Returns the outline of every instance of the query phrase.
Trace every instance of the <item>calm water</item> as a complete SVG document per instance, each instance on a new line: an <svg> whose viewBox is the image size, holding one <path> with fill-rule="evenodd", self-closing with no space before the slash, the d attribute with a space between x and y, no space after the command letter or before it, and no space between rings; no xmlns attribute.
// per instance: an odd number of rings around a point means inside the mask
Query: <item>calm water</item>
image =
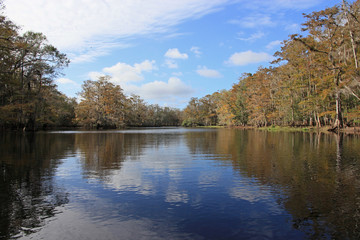
<svg viewBox="0 0 360 240"><path fill-rule="evenodd" d="M360 137L325 134L299 133L274 133L251 130L205 129L194 129L168 128L119 131L67 132L52 132L29 134L0 134L0 239L222 239L360 239Z"/></svg>

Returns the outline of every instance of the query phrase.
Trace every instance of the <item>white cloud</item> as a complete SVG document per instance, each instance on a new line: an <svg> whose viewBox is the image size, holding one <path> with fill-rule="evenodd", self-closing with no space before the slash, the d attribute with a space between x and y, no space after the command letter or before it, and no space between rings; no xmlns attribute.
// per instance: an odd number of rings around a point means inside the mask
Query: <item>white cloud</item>
<svg viewBox="0 0 360 240"><path fill-rule="evenodd" d="M90 79L90 80L95 81L99 79L99 77L103 76L106 74L99 72L91 72L89 73L88 74L88 75Z"/></svg>
<svg viewBox="0 0 360 240"><path fill-rule="evenodd" d="M165 53L165 57L173 59L187 59L188 57L189 56L185 53L180 53L178 49L177 48L173 48L171 49L167 49L169 50Z"/></svg>
<svg viewBox="0 0 360 240"><path fill-rule="evenodd" d="M80 86L79 84L72 80L67 78L60 78L56 80L55 79L56 84L71 85L78 86L76 87Z"/></svg>
<svg viewBox="0 0 360 240"><path fill-rule="evenodd" d="M242 37L238 37L239 40L246 41L253 41L261 38L266 35L262 32L257 32L250 35L250 36L246 38ZM243 35L243 33L238 33L239 36Z"/></svg>
<svg viewBox="0 0 360 240"><path fill-rule="evenodd" d="M191 47L190 51L194 53L196 57L200 57L202 53L203 52L201 52L199 47L194 46L192 47Z"/></svg>
<svg viewBox="0 0 360 240"><path fill-rule="evenodd" d="M231 65L242 66L255 63L266 62L270 61L274 58L272 56L267 53L263 52L261 52L257 53L249 50L250 51L240 52L234 53L229 59L226 63L227 63Z"/></svg>
<svg viewBox="0 0 360 240"><path fill-rule="evenodd" d="M98 57L108 55L111 51L112 49L116 48L120 49L127 48L132 46L131 44L117 43L111 43L103 44L105 43L97 44L94 43L93 46L88 49L74 53L69 53L68 56L70 58L71 62L72 63L92 62Z"/></svg>
<svg viewBox="0 0 360 240"><path fill-rule="evenodd" d="M168 68L172 69L176 69L178 68L178 64L172 59L166 59L165 61L165 65L166 64Z"/></svg>
<svg viewBox="0 0 360 240"><path fill-rule="evenodd" d="M222 76L217 70L209 69L205 66L198 66L198 69L195 71L201 76L211 78L221 78Z"/></svg>
<svg viewBox="0 0 360 240"><path fill-rule="evenodd" d="M271 42L265 47L270 50L281 45L282 41L278 40L276 40Z"/></svg>
<svg viewBox="0 0 360 240"><path fill-rule="evenodd" d="M111 76L110 81L120 86L124 91L124 93L128 95L135 94L146 100L164 100L177 102L179 98L190 96L194 91L190 86L186 84L177 77L173 76L169 78L167 82L163 81L156 81L140 84L137 82L144 80L143 73L157 69L155 65L155 61L146 60L142 62L131 65L120 62L113 66L104 68L101 72L89 72L88 75L91 80L97 80L101 76L107 75ZM174 73L174 75L180 76L183 73Z"/></svg>
<svg viewBox="0 0 360 240"><path fill-rule="evenodd" d="M225 5L231 3L231 0L190 0L174 1L152 0L143 1L123 0L68 0L64 1L54 0L5 0L6 10L6 15L26 31L30 30L44 33L48 37L49 41L62 51L71 52L75 54L82 52L82 56L78 58L74 56L75 61L79 62L84 60L87 61L92 58L106 53L101 46L112 44L118 42L132 36L159 33L172 33L172 27L190 19L198 18L210 13L218 10Z"/></svg>
<svg viewBox="0 0 360 240"><path fill-rule="evenodd" d="M239 20L239 19L230 20L229 23L239 25L246 28L256 28L261 26L268 27L272 27L276 25L275 22L272 21L270 16L269 15L259 14L253 14L253 15L243 18Z"/></svg>
<svg viewBox="0 0 360 240"><path fill-rule="evenodd" d="M128 64L120 62L113 66L104 68L103 71L104 73L112 76L112 81L117 84L122 84L128 82L138 82L143 80L144 78L142 74L144 72L148 72L153 70L156 69L155 62L154 60L150 61L151 60L146 60L141 63L136 63L132 66Z"/></svg>
<svg viewBox="0 0 360 240"><path fill-rule="evenodd" d="M170 77L168 82L159 81L155 81L141 85L140 87L133 85L124 85L123 87L126 93L133 93L138 95L145 99L163 99L175 97L181 97L188 96L195 91L191 87L187 85L178 78L176 77Z"/></svg>

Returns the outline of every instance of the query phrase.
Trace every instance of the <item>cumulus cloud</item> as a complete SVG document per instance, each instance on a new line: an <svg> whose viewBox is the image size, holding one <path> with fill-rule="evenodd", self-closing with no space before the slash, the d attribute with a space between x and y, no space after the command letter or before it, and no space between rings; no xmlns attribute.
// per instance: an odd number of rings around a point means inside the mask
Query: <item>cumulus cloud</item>
<svg viewBox="0 0 360 240"><path fill-rule="evenodd" d="M226 63L230 65L241 66L257 63L263 62L267 62L273 60L273 56L269 55L268 53L262 52L257 53L258 52L249 51L233 53L235 54L231 55L229 59Z"/></svg>
<svg viewBox="0 0 360 240"><path fill-rule="evenodd" d="M99 79L99 77L103 76L106 74L99 72L89 72L88 75L90 79L90 80L95 81Z"/></svg>
<svg viewBox="0 0 360 240"><path fill-rule="evenodd" d="M280 46L282 41L278 40L276 40L271 42L265 47L270 50L276 47Z"/></svg>
<svg viewBox="0 0 360 240"><path fill-rule="evenodd" d="M197 74L199 74L201 76L211 78L221 78L222 76L217 70L209 69L205 66L198 66L198 69L196 70Z"/></svg>
<svg viewBox="0 0 360 240"><path fill-rule="evenodd" d="M155 81L138 86L132 85L124 85L124 90L129 93L133 93L138 95L145 99L165 99L175 97L181 97L188 96L195 91L191 87L187 85L178 78L176 77L170 77L167 82L161 81Z"/></svg>
<svg viewBox="0 0 360 240"><path fill-rule="evenodd" d="M192 94L194 91L191 87L183 82L180 78L173 76L169 78L167 82L165 81L154 81L146 83L140 84L138 83L144 80L143 73L153 71L151 70L157 69L155 65L155 61L145 60L145 61L131 65L124 63L120 62L113 66L104 68L103 67L102 72L90 72L88 75L91 80L97 80L101 76L108 75L111 77L110 81L115 84L120 85L121 87L127 95L135 94L146 100L163 99L169 100L171 98L173 99L179 97L186 97ZM180 76L182 73L177 73L176 75Z"/></svg>
<svg viewBox="0 0 360 240"><path fill-rule="evenodd" d="M171 49L167 49L169 50L165 53L165 57L173 59L187 59L188 57L189 56L185 53L180 53L178 49L177 48L173 48Z"/></svg>
<svg viewBox="0 0 360 240"><path fill-rule="evenodd" d="M72 80L67 78L58 78L60 79L56 79L55 82L56 84L69 85L80 86L79 84Z"/></svg>
<svg viewBox="0 0 360 240"><path fill-rule="evenodd" d="M145 60L145 61L131 65L124 63L120 62L113 66L104 68L103 71L104 73L109 75L112 76L112 81L117 84L120 84L130 82L138 82L143 80L144 78L142 74L144 72L149 72L155 69L156 69L155 62L154 60L150 61L151 60Z"/></svg>

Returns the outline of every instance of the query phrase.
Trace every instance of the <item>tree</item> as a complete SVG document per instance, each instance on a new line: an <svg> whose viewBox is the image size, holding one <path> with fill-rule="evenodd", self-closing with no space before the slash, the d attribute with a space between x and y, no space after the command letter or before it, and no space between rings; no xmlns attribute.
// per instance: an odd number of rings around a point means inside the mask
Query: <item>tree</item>
<svg viewBox="0 0 360 240"><path fill-rule="evenodd" d="M131 126L145 126L149 125L148 112L148 108L146 104L143 99L136 95L131 95L127 102L128 104L126 108L127 108L126 119L126 125Z"/></svg>
<svg viewBox="0 0 360 240"><path fill-rule="evenodd" d="M358 85L357 76L357 70L358 66L357 55L358 50L355 40L358 36L358 32L359 22L357 21L359 13L354 9L358 10L359 0L349 7L344 0L342 7L336 6L306 15L307 20L303 25L305 26L304 31L308 31L310 35L306 38L302 37L296 37L293 39L304 44L308 49L316 54L315 60L317 64L322 66L322 70L326 71L326 75L332 78L328 84L328 89L333 89L327 93L335 97L335 117L334 128L339 128L343 127L342 95L346 92L351 94L360 100L354 89L354 85Z"/></svg>
<svg viewBox="0 0 360 240"><path fill-rule="evenodd" d="M281 50L274 55L278 58L272 62L273 66L266 68L260 67L254 74L244 74L240 79L239 83L234 85L230 90L218 93L211 106L216 106L216 114L217 122L222 125L240 125L249 124L257 126L278 125L306 125L315 126L332 125L334 129L341 128L346 124L350 125L360 122L360 75L358 58L359 54L360 28L360 0L350 3L344 0L341 5L304 15L306 19L303 30L307 36L293 35L287 40L283 41ZM209 121L209 107L207 96L202 99L192 98L184 111L184 125L207 125Z"/></svg>
<svg viewBox="0 0 360 240"><path fill-rule="evenodd" d="M83 125L90 128L94 127L99 128L119 128L125 126L125 118L126 102L127 100L120 86L110 83L110 76L102 76L96 81L87 80L82 86L82 90L79 94L81 101L77 107L76 112L77 120Z"/></svg>
<svg viewBox="0 0 360 240"><path fill-rule="evenodd" d="M185 118L182 124L184 126L190 127L191 126L196 126L203 125L200 113L200 103L198 98L192 97L187 106L184 110L184 118Z"/></svg>
<svg viewBox="0 0 360 240"><path fill-rule="evenodd" d="M51 117L46 109L52 103L45 100L47 96L51 95L57 91L52 79L59 76L61 69L67 66L69 62L65 54L61 53L53 46L48 43L46 37L40 33L28 32L22 35L18 34L18 27L1 14L0 19L0 108L0 125L3 127L13 127L31 130L35 130L43 126Z"/></svg>

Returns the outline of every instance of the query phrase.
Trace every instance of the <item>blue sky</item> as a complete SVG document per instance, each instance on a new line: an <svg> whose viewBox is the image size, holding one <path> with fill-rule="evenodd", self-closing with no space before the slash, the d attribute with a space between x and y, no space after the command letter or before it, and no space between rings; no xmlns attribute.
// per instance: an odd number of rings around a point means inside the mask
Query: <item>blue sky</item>
<svg viewBox="0 0 360 240"><path fill-rule="evenodd" d="M66 54L71 60L70 66L63 70L64 75L55 81L59 90L71 97L77 97L76 93L81 91L81 84L86 80L93 80L102 75L110 75L113 83L119 84L127 95L134 94L138 95L148 103L181 108L185 107L191 97L201 97L219 90L230 88L244 72L255 72L259 66L267 66L273 55L281 47L280 42L288 38L289 34L300 33L301 23L305 22L302 13L311 13L341 3L334 0L205 0L30 0L5 0L5 14L25 31L29 30L41 32L47 36L50 43Z"/></svg>

